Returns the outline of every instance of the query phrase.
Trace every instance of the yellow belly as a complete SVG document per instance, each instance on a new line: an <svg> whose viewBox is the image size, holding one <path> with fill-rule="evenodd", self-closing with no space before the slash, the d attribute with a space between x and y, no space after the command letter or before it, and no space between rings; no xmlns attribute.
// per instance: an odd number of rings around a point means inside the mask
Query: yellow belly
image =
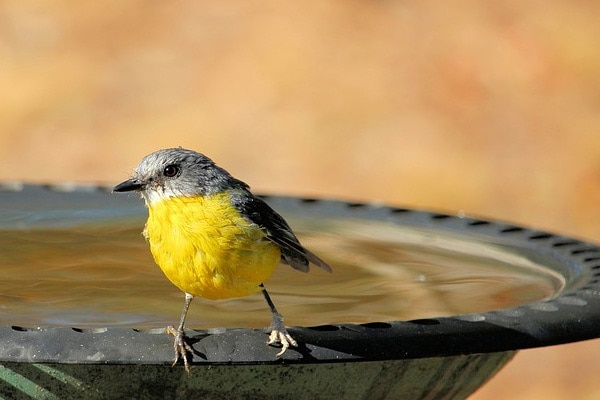
<svg viewBox="0 0 600 400"><path fill-rule="evenodd" d="M266 238L264 232L256 225L245 220L231 204L227 192L207 197L188 197L172 198L152 203L149 207L149 216L145 231L154 259L169 280L184 292L209 299L218 299L243 296L255 293L259 290L258 285L271 276L280 259L280 252L278 247Z"/></svg>

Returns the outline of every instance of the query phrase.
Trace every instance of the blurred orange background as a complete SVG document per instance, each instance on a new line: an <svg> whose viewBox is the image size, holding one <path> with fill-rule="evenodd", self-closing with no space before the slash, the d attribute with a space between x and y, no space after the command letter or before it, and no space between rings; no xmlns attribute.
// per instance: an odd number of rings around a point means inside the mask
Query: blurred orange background
<svg viewBox="0 0 600 400"><path fill-rule="evenodd" d="M100 2L4 0L0 4L0 181L115 183L127 177L142 156L158 148L182 145L203 152L260 192L370 201L499 219L600 242L600 23L600 1L493 1L419 2L310 0L299 2L246 2L109 0ZM524 351L471 399L600 399L600 341Z"/></svg>

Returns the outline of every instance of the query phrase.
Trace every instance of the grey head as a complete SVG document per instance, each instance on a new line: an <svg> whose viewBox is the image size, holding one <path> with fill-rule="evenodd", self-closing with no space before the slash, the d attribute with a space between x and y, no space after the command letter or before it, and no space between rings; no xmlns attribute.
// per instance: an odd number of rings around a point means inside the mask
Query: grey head
<svg viewBox="0 0 600 400"><path fill-rule="evenodd" d="M114 187L113 192L140 191L147 204L167 198L179 196L210 195L229 189L248 190L248 185L234 178L225 170L215 164L211 159L200 153L182 148L170 148L156 151L144 157L135 169L133 176L129 179Z"/></svg>

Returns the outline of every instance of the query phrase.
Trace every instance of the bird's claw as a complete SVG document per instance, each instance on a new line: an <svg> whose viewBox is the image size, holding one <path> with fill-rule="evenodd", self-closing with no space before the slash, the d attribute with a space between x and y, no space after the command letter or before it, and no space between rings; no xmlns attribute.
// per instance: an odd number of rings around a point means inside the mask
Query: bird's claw
<svg viewBox="0 0 600 400"><path fill-rule="evenodd" d="M173 362L173 367L181 358L183 361L185 370L189 375L190 371L190 365L188 359L188 353L190 354L194 353L192 347L186 342L186 338L183 330L176 329L172 326L168 326L165 332L173 336L174 336L174 342L175 358Z"/></svg>
<svg viewBox="0 0 600 400"><path fill-rule="evenodd" d="M267 344L271 345L276 344L281 344L281 350L275 355L278 357L285 353L285 352L290 346L295 347L299 346L297 343L288 332L283 322L283 318L278 314L274 314L271 325L271 330L269 338Z"/></svg>

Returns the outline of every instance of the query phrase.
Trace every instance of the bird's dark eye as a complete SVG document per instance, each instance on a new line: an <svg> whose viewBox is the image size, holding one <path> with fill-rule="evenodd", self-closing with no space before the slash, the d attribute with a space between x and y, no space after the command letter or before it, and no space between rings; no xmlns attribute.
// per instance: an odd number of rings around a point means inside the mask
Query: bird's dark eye
<svg viewBox="0 0 600 400"><path fill-rule="evenodd" d="M177 165L173 164L165 167L163 171L163 175L167 177L173 177L179 174L180 170L180 167Z"/></svg>

